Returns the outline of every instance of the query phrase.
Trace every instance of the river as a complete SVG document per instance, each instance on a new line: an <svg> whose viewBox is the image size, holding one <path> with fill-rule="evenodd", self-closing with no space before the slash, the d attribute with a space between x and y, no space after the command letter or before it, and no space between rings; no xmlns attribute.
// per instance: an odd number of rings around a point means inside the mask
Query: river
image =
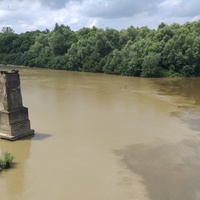
<svg viewBox="0 0 200 200"><path fill-rule="evenodd" d="M178 200L200 200L200 94L199 90L200 78L176 78L150 79L116 76L101 74L61 71L42 69L17 67L20 71L22 96L24 106L28 107L31 126L35 131L35 136L12 142L0 139L0 152L8 151L15 156L13 168L0 173L0 200L37 200L41 199L56 200Z"/></svg>

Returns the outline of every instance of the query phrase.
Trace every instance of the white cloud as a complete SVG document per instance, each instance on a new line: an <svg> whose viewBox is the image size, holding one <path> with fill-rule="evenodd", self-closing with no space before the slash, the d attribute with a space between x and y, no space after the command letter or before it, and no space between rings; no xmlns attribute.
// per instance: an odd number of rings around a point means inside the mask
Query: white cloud
<svg viewBox="0 0 200 200"><path fill-rule="evenodd" d="M181 0L167 0L163 1L160 5L162 7L168 7L166 8L177 6L181 3Z"/></svg>
<svg viewBox="0 0 200 200"><path fill-rule="evenodd" d="M172 22L182 23L189 21L200 19L200 12L198 2L200 0L122 0L49 0L0 0L0 29L4 26L10 26L17 32L22 32L36 30L44 30L47 28L51 30L54 26L56 22L62 24L69 25L72 29L77 30L85 26L90 27L95 26L104 28L107 27L119 29L123 29L132 25L136 27L147 26L151 28L156 28L161 21L168 23L174 23Z"/></svg>
<svg viewBox="0 0 200 200"><path fill-rule="evenodd" d="M147 12L151 13L151 12L156 10L158 6L158 3L162 2L162 0L150 0L152 1L146 0L142 0L138 1L134 0L96 0L98 1L90 0L86 0L82 3L84 3L82 7L82 14L87 16L90 17L95 17L112 19L130 17L134 16L141 12Z"/></svg>
<svg viewBox="0 0 200 200"><path fill-rule="evenodd" d="M173 9L172 12L173 15L176 16L184 17L185 16L192 17L196 17L194 16L200 15L199 2L199 0L190 0L192 1L187 0L183 0L178 4L180 5L176 6L176 9Z"/></svg>

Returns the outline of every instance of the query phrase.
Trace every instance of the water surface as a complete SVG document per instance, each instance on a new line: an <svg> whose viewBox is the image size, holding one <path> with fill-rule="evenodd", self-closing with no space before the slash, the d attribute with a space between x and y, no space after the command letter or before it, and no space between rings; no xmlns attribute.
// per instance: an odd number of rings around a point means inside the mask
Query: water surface
<svg viewBox="0 0 200 200"><path fill-rule="evenodd" d="M200 122L200 95L199 91L200 78L178 79L149 79L115 76L100 74L34 69L20 68L21 86L24 107L29 107L29 117L31 121L31 126L36 132L35 136L14 142L0 140L0 151L10 151L15 157L15 163L12 169L0 173L0 194L2 200L31 200L44 199L53 200L57 199L62 200L86 200L90 199L101 200L128 200L132 199L145 200L196 200L200 199Z"/></svg>

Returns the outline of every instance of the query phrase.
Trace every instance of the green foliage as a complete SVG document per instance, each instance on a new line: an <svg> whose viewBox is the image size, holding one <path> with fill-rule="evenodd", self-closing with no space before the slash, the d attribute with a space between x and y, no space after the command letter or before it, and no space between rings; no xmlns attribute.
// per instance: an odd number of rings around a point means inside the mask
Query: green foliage
<svg viewBox="0 0 200 200"><path fill-rule="evenodd" d="M3 27L2 30L3 33L14 33L14 30L10 27Z"/></svg>
<svg viewBox="0 0 200 200"><path fill-rule="evenodd" d="M161 75L161 69L159 65L160 65L160 62L161 58L160 54L156 54L150 53L148 55L144 57L144 60L142 64L142 71L141 76L144 77L160 77Z"/></svg>
<svg viewBox="0 0 200 200"><path fill-rule="evenodd" d="M6 169L10 167L11 167L11 165L13 161L14 157L11 153L7 152L6 151L0 159L0 168L1 170Z"/></svg>
<svg viewBox="0 0 200 200"><path fill-rule="evenodd" d="M104 73L131 76L154 77L177 76L187 77L196 76L200 76L200 21L188 22L183 25L175 23L168 25L162 22L156 30L152 30L147 27L136 28L132 26L126 29L118 31L110 28L102 29L95 27L90 28L84 27L77 31L72 31L69 26L55 24L55 28L51 31L48 30L40 31L39 30L17 34L9 27L4 27L0 35L0 64L7 64L24 65L32 67L36 67L57 69L77 71Z"/></svg>

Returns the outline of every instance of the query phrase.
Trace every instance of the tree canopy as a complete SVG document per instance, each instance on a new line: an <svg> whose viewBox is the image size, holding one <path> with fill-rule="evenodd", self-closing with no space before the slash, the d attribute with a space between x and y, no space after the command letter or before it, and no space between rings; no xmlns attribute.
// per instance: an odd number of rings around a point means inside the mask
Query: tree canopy
<svg viewBox="0 0 200 200"><path fill-rule="evenodd" d="M120 30L111 29L111 28L102 29L95 27L90 28L84 27L77 31L71 30L69 26L61 25L56 23L55 27L51 32L47 29L43 31L39 30L17 34L11 27L3 27L0 36L0 64L6 64L23 65L32 67L36 67L57 69L77 71L105 73L120 75L144 77L155 77L178 76L185 77L200 76L200 21L188 22L182 25L175 23L168 25L162 22L156 30L146 27L136 28L132 26L126 29Z"/></svg>

